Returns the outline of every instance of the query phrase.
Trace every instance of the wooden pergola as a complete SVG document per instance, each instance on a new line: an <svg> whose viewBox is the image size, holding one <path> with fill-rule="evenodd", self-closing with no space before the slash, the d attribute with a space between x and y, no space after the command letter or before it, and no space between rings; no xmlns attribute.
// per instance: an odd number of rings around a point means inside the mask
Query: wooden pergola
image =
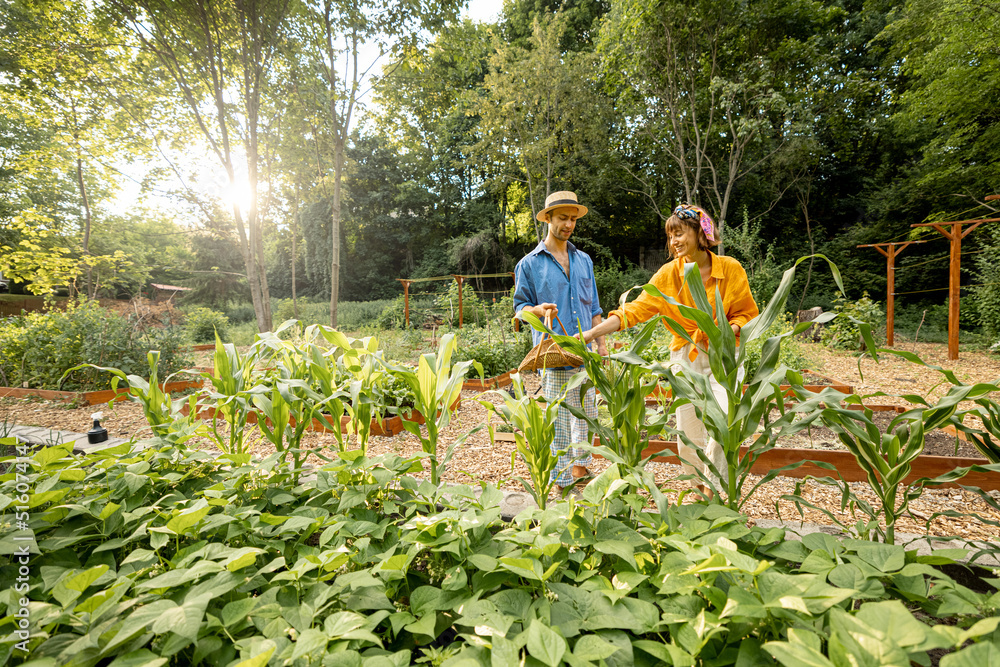
<svg viewBox="0 0 1000 667"><path fill-rule="evenodd" d="M465 279L472 278L490 278L509 277L514 278L515 274L511 272L504 273L468 275L454 274L447 276L443 276L415 279L396 279L403 284L404 294L404 313L405 327L409 329L409 288L411 284L421 282L426 282L446 280L455 280L458 285L458 303L459 319L458 328L462 329L464 316L463 309L463 286Z"/></svg>
<svg viewBox="0 0 1000 667"><path fill-rule="evenodd" d="M894 347L894 296L895 272L894 259L903 249L912 244L924 243L927 241L908 241L906 242L897 242L870 244L859 245L858 248L864 248L873 247L887 258L887 347Z"/></svg>
<svg viewBox="0 0 1000 667"><path fill-rule="evenodd" d="M949 310L948 337L948 360L957 360L959 356L959 312L961 240L983 223L1000 221L999 217L982 219L947 222L915 223L910 227L932 227L950 241ZM1000 199L999 195L989 195L986 200ZM962 225L968 225L964 230Z"/></svg>

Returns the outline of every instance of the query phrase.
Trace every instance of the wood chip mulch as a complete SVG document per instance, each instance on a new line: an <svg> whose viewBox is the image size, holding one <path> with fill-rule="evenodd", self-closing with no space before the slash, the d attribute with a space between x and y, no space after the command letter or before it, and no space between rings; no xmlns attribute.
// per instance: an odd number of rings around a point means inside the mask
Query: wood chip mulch
<svg viewBox="0 0 1000 667"><path fill-rule="evenodd" d="M868 359L861 362L860 372L855 354L829 350L817 344L803 343L807 356L821 361L812 370L852 385L861 395L881 391L891 395L870 402L907 405L901 394L921 394L929 399L941 396L947 389L939 373L887 355L879 365ZM912 514L897 521L897 532L925 534L942 537L957 536L967 540L998 541L1000 529L967 515L972 514L1000 523L1000 514L971 492L960 489L928 489L911 504ZM151 434L138 404L121 402L112 409L105 406L68 409L59 403L0 398L0 433L4 423L43 427L84 433L91 428L91 414L99 410L106 414L103 422L111 436L143 438ZM481 479L507 489L521 489L515 476L527 476L526 466L516 457L511 469L513 442L491 442L486 428L471 434L455 455L444 478L452 482L475 483ZM801 515L791 502L780 499L794 490L797 480L780 477L758 488L742 510L753 519L775 519L832 525L832 520L821 511L804 508ZM928 363L950 368L966 383L1000 380L1000 357L983 352L962 352L958 361L948 362L946 345L917 343L915 353ZM441 437L439 453L455 438L486 423L488 412L476 399L488 399L490 395L465 390L460 411ZM811 481L802 491L804 497L850 525L859 520L840 510L840 491ZM390 438L374 437L369 442L369 455L389 453L404 455L420 452L420 442L406 432ZM679 466L662 463L649 463L658 482L675 502L678 492L689 488L689 482L676 480L681 473ZM334 435L309 432L302 444L321 450L337 449ZM262 456L274 451L253 427L253 453ZM858 495L873 503L876 498L864 482L852 485ZM935 513L945 511L967 513L959 518L937 517L925 526ZM595 459L590 470L597 475L608 466L607 460ZM536 376L529 376L525 384L532 393L539 387ZM913 344L907 343L898 346L909 351ZM310 463L322 464L318 457L311 457ZM210 448L207 441L195 445ZM995 498L1000 501L1000 493L993 492ZM751 486L760 478L751 478Z"/></svg>

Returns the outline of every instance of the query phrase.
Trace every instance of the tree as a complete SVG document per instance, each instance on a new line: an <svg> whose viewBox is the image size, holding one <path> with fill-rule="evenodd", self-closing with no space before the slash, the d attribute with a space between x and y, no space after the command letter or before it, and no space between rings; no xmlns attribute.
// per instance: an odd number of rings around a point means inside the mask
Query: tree
<svg viewBox="0 0 1000 667"><path fill-rule="evenodd" d="M112 165L117 151L140 157L148 151L126 113L114 103L109 89L128 94L136 90L131 82L133 63L124 56L123 36L81 1L61 2L38 0L28 3L6 3L0 10L0 62L5 73L0 88L5 118L25 130L11 141L10 161L4 164L22 179L53 182L71 173L76 192L73 199L41 197L36 189L22 190L20 201L8 210L15 218L11 228L17 230L14 255L6 259L6 269L11 276L38 277L35 289L47 290L56 285L77 286L76 270L84 276L83 291L93 299L100 284L93 272L101 267L121 266L122 256L102 257L92 251L92 236L100 214L100 204L112 194L118 177Z"/></svg>
<svg viewBox="0 0 1000 667"><path fill-rule="evenodd" d="M284 38L291 0L107 0L123 25L129 28L147 51L156 57L164 77L171 81L191 121L228 177L229 187L238 188L238 160L242 153L246 180L253 199L245 211L237 200L233 202L232 216L237 232L258 326L261 332L271 330L272 319L266 269L260 174L264 156L261 145L261 134L263 104L270 89L274 65Z"/></svg>
<svg viewBox="0 0 1000 667"><path fill-rule="evenodd" d="M330 316L331 326L337 325L337 306L340 290L340 256L342 225L343 183L347 147L361 92L362 80L375 63L363 62L362 44L378 42L381 56L393 51L397 54L414 47L422 31L438 28L455 15L459 5L456 0L428 0L427 4L399 2L384 3L376 0L341 2L333 0L315 0L304 4L302 19L296 22L297 56L296 69L299 76L298 101L307 110L304 115L313 119L314 131L312 139L316 143L318 153L332 158L324 169L332 177L330 207L331 223Z"/></svg>
<svg viewBox="0 0 1000 667"><path fill-rule="evenodd" d="M996 158L1000 145L1000 110L995 102L1000 96L1000 6L983 0L910 0L883 33L909 84L902 94L893 119L900 132L918 139L921 149L919 162L915 164L906 189L909 198L926 202L937 212L948 211L959 212L981 202L983 195L995 193L1000 182L1000 163Z"/></svg>
<svg viewBox="0 0 1000 667"><path fill-rule="evenodd" d="M755 6L734 0L614 0L599 41L608 84L623 93L620 113L626 114L626 126L637 129L632 174L640 190L664 220L678 198L703 205L723 228L739 181L761 167L799 131L806 101L817 82L815 68L820 56L815 35L843 12L839 9L799 0L786 0L773 5Z"/></svg>
<svg viewBox="0 0 1000 667"><path fill-rule="evenodd" d="M574 52L561 53L560 46L566 27L566 18L560 13L536 17L530 48L516 47L495 39L491 70L484 83L479 142L473 149L480 159L501 164L501 175L497 180L503 190L511 180L524 181L537 240L543 239L542 224L534 221L535 214L543 208L545 198L555 190L572 188L586 180L593 164L589 158L607 149L607 106L592 77L596 62L594 54Z"/></svg>

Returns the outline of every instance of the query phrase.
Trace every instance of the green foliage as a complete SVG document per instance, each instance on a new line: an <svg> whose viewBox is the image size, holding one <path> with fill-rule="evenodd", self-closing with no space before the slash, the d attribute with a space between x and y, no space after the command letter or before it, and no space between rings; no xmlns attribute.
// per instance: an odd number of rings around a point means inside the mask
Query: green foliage
<svg viewBox="0 0 1000 667"><path fill-rule="evenodd" d="M488 321L488 308L486 303L481 300L469 282L464 281L462 291L462 314L463 326L482 325ZM442 318L447 325L457 327L459 323L459 293L457 281L450 281L446 291L439 294L434 300L435 311L442 314Z"/></svg>
<svg viewBox="0 0 1000 667"><path fill-rule="evenodd" d="M647 284L654 273L627 262L625 268L621 268L618 264L614 263L606 266L596 266L594 271L596 284L602 309L606 312L613 310L619 307L621 295L636 286ZM629 294L629 302L639 295L635 291Z"/></svg>
<svg viewBox="0 0 1000 667"><path fill-rule="evenodd" d="M974 256L974 261L978 270L981 284L971 288L978 323L983 327L984 333L995 341L1000 339L1000 231L994 226L986 225L986 229L977 230L983 243L982 252Z"/></svg>
<svg viewBox="0 0 1000 667"><path fill-rule="evenodd" d="M506 391L491 392L501 397L503 403L498 405L488 400L478 400L490 412L500 416L506 426L515 433L516 453L512 455L511 465L514 469L516 454L521 455L529 470L529 480L517 478L534 499L539 508L544 510L555 479L552 473L558 463L560 453L553 453L551 447L554 440L556 419L564 397L545 403L533 400L525 391L522 376L517 372L513 377L513 395Z"/></svg>
<svg viewBox="0 0 1000 667"><path fill-rule="evenodd" d="M453 333L442 336L437 352L420 355L416 372L410 368L398 365L389 365L391 372L408 384L414 396L414 406L425 418L424 430L416 421L404 419L404 428L419 439L424 453L430 464L430 474L431 484L436 486L439 482L441 470L446 467L456 448L463 444L468 434L457 439L450 445L444 457L439 460L437 450L439 432L449 424L461 395L462 382L472 361L452 362L456 341ZM431 493L436 496L438 492L436 488Z"/></svg>
<svg viewBox="0 0 1000 667"><path fill-rule="evenodd" d="M252 303L244 301L230 300L226 303L224 310L225 315L232 324L241 324L247 322L254 322L256 317ZM272 300L272 307L277 313L280 306L278 305L277 300ZM291 319L287 317L283 319Z"/></svg>
<svg viewBox="0 0 1000 667"><path fill-rule="evenodd" d="M942 648L968 664L985 665L1000 646L995 633L1000 619L996 593L973 590L933 567L966 556L960 548L922 556L901 547L813 534L796 541L781 528L747 527L745 518L722 506L676 505L648 512L648 495L658 487L612 464L575 499L525 511L509 524L501 522L497 487L450 486L430 514L411 473L415 459L340 455L315 470L315 481L298 483L270 457L244 464L219 465L202 452L151 439L141 451L126 445L77 457L67 444L19 452L15 470L0 478L0 512L26 504L27 531L9 522L0 527L1 539L30 536L32 568L25 591L0 598L0 613L15 618L23 596L41 624L21 651L13 631L0 638L0 659L15 664L30 660L70 665L91 663L264 664L267 660L404 664L446 655L469 664L763 664L771 654L782 664L929 664L929 652ZM0 560L0 578L14 583L18 575L16 558ZM22 495L19 483L35 491Z"/></svg>
<svg viewBox="0 0 1000 667"><path fill-rule="evenodd" d="M797 338L787 336L796 328L789 313L785 312L780 314L761 336L749 341L741 341L741 346L745 347L744 366L746 377L754 377L758 371L765 341L776 336L784 336L778 359L779 363L794 370L801 370L811 367L809 359L805 357Z"/></svg>
<svg viewBox="0 0 1000 667"><path fill-rule="evenodd" d="M482 366L484 377L495 377L513 369L516 369L532 347L531 337L526 330L519 333L509 331L510 325L506 322L481 328L463 328L459 334L460 345L455 356L456 361L474 360Z"/></svg>
<svg viewBox="0 0 1000 667"><path fill-rule="evenodd" d="M774 257L775 242L765 243L761 230L762 220L750 221L747 208L745 206L742 211L743 222L741 227L731 224L725 230L724 241L727 253L737 259L746 272L752 295L758 304L767 303L774 293L781 279L781 271Z"/></svg>
<svg viewBox="0 0 1000 667"><path fill-rule="evenodd" d="M385 329L404 329L406 320L405 301L404 296L400 295L384 306L377 320L378 327ZM411 295L409 301L409 319L410 327L419 327L424 321L433 318L433 299L428 297L415 297Z"/></svg>
<svg viewBox="0 0 1000 667"><path fill-rule="evenodd" d="M0 369L4 385L21 387L25 382L30 388L90 391L108 388L110 380L106 374L92 368L81 369L64 376L68 370L86 363L117 368L128 375L143 375L147 368L147 352L158 349L161 373L167 375L190 363L185 351L187 340L181 329L174 327L144 327L130 317L125 317L103 308L95 300L69 304L64 312L34 313L11 319L0 325Z"/></svg>
<svg viewBox="0 0 1000 667"><path fill-rule="evenodd" d="M196 307L186 311L185 315L184 328L191 341L195 343L213 342L217 336L223 340L229 340L229 327L230 323L228 317L222 313L205 307Z"/></svg>
<svg viewBox="0 0 1000 667"><path fill-rule="evenodd" d="M884 341L884 329L885 315L880 304L870 299L865 291L863 297L855 301L848 300L841 293L835 298L833 312L838 316L833 320L822 327L820 335L821 342L836 349L862 350L865 344L862 336L861 323L867 324L876 332L881 326L881 334Z"/></svg>

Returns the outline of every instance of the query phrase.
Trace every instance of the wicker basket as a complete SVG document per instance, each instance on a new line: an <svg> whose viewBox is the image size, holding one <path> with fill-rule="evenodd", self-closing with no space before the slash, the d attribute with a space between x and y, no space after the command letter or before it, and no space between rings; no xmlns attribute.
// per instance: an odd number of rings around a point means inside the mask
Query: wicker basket
<svg viewBox="0 0 1000 667"><path fill-rule="evenodd" d="M559 347L546 332L540 342L530 350L518 368L518 372L533 371L549 368L576 367L583 365L583 360L580 356L566 351ZM546 314L545 323L548 328L552 329L552 315ZM566 334L566 329L559 318L555 316L556 320Z"/></svg>

